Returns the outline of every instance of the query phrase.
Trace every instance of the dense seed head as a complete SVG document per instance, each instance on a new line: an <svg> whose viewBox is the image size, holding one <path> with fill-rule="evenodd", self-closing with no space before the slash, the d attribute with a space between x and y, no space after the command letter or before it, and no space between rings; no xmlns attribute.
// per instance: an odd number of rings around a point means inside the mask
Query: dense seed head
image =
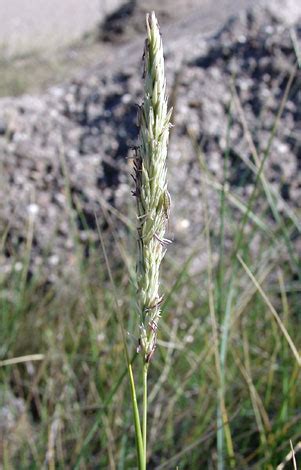
<svg viewBox="0 0 301 470"><path fill-rule="evenodd" d="M134 163L136 188L134 193L137 199L138 233L138 250L137 273L138 303L140 327L140 346L146 361L150 360L156 345L157 327L160 314L160 304L162 300L159 293L159 277L160 265L165 253L169 241L164 238L169 215L170 197L167 188L166 167L167 149L169 133L171 110L168 111L168 104L166 94L166 84L164 72L164 62L162 42L157 20L154 12L146 16L147 35L144 54L144 99L139 111L139 143Z"/></svg>

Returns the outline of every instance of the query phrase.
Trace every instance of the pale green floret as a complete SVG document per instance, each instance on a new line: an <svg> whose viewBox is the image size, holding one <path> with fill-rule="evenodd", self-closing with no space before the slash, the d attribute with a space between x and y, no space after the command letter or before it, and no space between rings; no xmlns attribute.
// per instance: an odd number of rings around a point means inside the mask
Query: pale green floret
<svg viewBox="0 0 301 470"><path fill-rule="evenodd" d="M170 198L167 190L166 167L167 148L169 133L171 110L168 111L162 42L156 17L154 13L147 16L147 37L145 49L145 69L144 100L140 110L139 121L140 125L139 138L139 145L135 161L135 172L138 224L138 251L137 272L138 304L140 320L140 346L146 361L148 362L155 349L157 324L160 314L160 308L161 298L159 294L159 277L160 265L166 250L166 246L169 242L164 237L169 214Z"/></svg>

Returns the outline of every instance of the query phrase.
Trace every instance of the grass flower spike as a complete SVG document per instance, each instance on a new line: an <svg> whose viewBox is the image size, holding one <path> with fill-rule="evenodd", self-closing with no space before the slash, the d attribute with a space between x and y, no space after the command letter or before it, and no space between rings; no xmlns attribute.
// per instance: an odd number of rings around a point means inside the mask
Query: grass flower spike
<svg viewBox="0 0 301 470"><path fill-rule="evenodd" d="M134 177L136 186L134 194L137 200L138 229L138 250L137 273L138 301L140 328L140 349L144 355L144 359L147 364L155 351L156 343L158 322L160 315L160 305L162 301L159 291L160 283L159 279L160 265L170 241L165 238L165 233L169 215L170 197L167 189L166 162L171 112L168 108L164 70L164 62L162 42L157 20L154 12L146 16L147 32L144 55L144 99L139 111L139 142L134 163L135 173Z"/></svg>

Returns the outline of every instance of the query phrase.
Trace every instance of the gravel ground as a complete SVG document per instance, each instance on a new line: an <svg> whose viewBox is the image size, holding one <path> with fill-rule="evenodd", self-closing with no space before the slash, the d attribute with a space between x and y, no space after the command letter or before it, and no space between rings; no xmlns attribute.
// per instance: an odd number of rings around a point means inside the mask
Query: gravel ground
<svg viewBox="0 0 301 470"><path fill-rule="evenodd" d="M173 200L173 220L170 230L175 242L169 252L181 261L191 252L192 245L199 244L204 221L200 202L204 196L201 187L202 174L196 157L195 144L203 150L211 181L208 191L213 233L217 225L218 189L223 181L224 156L226 151L228 113L233 85L243 112L234 100L228 157L226 164L227 186L232 196L230 203L233 223L242 217L238 206L245 202L256 181L252 171L253 158L244 120L261 159L267 145L287 82L293 73L294 79L265 168L265 174L275 191L280 212L298 219L301 199L300 151L301 131L300 72L295 68L296 52L294 45L300 44L301 30L296 23L292 29L269 12L259 8L230 20L216 33L224 13L202 23L196 13L169 26L166 20L164 30L167 74L172 103L175 109L169 161L170 189ZM52 88L44 95L0 100L0 164L2 168L0 191L0 221L8 239L0 268L5 272L11 272L13 254L23 252L30 218L34 221L33 246L30 265L32 271L42 270L51 281L62 271L71 272L76 262L70 219L73 215L79 230L81 242L89 255L89 242L97 240L94 213L98 216L105 228L101 206L109 203L125 213L130 191L131 147L137 143L136 104L141 98L141 40L131 39L143 7L130 9L123 31L116 29L118 14L106 22L100 32L103 41L110 39L115 55L108 55L99 66L87 71L69 83ZM264 198L258 197L255 213L265 232L273 229L273 216L267 227L260 221L261 214L265 209ZM199 269L207 262L204 255L195 259L195 269ZM66 193L66 167L71 195L71 213ZM80 216L72 212L74 208L80 208ZM230 225L225 231L230 233L234 231Z"/></svg>

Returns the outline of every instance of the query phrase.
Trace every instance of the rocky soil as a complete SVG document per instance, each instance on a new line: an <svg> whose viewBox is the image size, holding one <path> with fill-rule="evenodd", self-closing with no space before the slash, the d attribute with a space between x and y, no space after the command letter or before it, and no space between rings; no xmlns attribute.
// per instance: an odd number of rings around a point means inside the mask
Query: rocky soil
<svg viewBox="0 0 301 470"><path fill-rule="evenodd" d="M300 226L301 192L301 74L296 64L301 38L301 29L297 22L288 26L272 12L259 7L231 18L215 33L218 23L209 23L200 31L200 18L195 14L177 23L168 23L164 31L167 72L171 103L174 107L174 127L172 132L169 159L170 189L173 201L173 220L169 231L175 242L171 249L179 259L188 255L199 242L204 223L202 204L204 189L202 182L206 176L210 218L213 230L218 227L217 215L221 184L226 181L232 221L225 231L233 232L231 224L241 218L240 206L250 194L255 182L254 168L264 156L289 79L291 84L263 172L275 191L277 207L286 218L290 215ZM132 148L137 142L136 114L142 88L140 59L142 47L141 37L130 40L142 11L133 7L128 10L123 30L118 27L118 14L103 24L99 33L100 40L115 42L114 54L104 58L101 64L68 83L52 88L42 96L26 96L16 99L7 98L0 101L0 225L5 247L0 264L3 273L22 267L12 263L16 253L21 259L32 229L31 271L42 270L51 281L63 270L70 273L76 263L74 225L79 229L80 239L88 256L90 243L98 239L94 214L106 228L102 207L113 206L126 215L130 204L130 181ZM254 210L254 216L264 232L273 229L273 214L268 225L259 221L267 206L265 197L258 197ZM204 256L195 260L196 266L201 267ZM205 155L201 168L198 154ZM257 151L254 159L252 141Z"/></svg>

